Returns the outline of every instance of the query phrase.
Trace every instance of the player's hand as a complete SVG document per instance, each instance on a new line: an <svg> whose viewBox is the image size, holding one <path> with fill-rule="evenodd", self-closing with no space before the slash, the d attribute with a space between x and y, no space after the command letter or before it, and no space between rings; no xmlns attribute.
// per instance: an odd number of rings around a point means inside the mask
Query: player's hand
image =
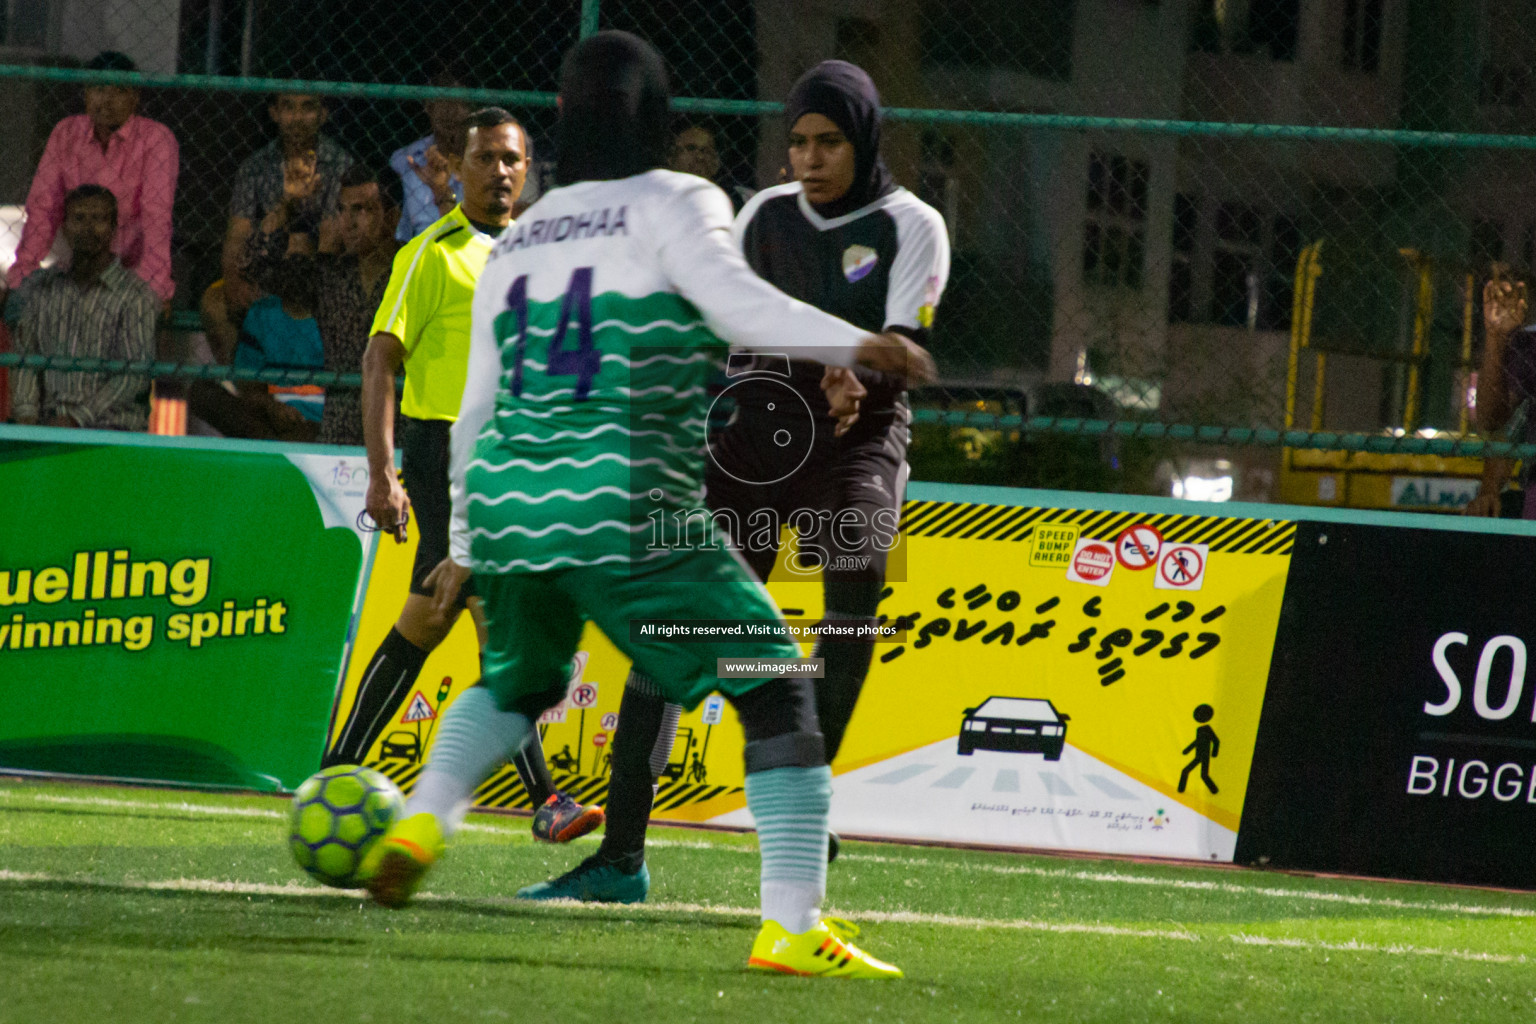
<svg viewBox="0 0 1536 1024"><path fill-rule="evenodd" d="M269 420L276 429L290 428L300 425L305 417L294 407L285 403L274 400L269 407Z"/></svg>
<svg viewBox="0 0 1536 1024"><path fill-rule="evenodd" d="M432 602L435 612L447 619L451 618L464 584L472 574L472 570L453 561L451 557L445 557L428 575L422 583L432 591Z"/></svg>
<svg viewBox="0 0 1536 1024"><path fill-rule="evenodd" d="M1528 300L1527 285L1521 281L1507 280L1504 275L1506 269L1503 264L1494 263L1491 280L1486 283L1483 293L1483 313L1486 333L1503 337L1525 325L1528 310Z"/></svg>
<svg viewBox="0 0 1536 1024"><path fill-rule="evenodd" d="M238 311L242 314L261 297L261 291L254 285L240 277L225 277L224 282L226 316ZM230 317L232 324L238 326L239 321Z"/></svg>
<svg viewBox="0 0 1536 1024"><path fill-rule="evenodd" d="M427 148L422 160L418 161L414 156L407 155L407 161L418 179L432 191L435 204L439 206L452 205L451 176L447 159L435 144Z"/></svg>
<svg viewBox="0 0 1536 1024"><path fill-rule="evenodd" d="M826 367L820 386L829 400L831 415L838 420L834 436L843 436L859 418L860 400L867 395L867 390L852 371L839 367Z"/></svg>
<svg viewBox="0 0 1536 1024"><path fill-rule="evenodd" d="M381 531L391 533L398 544L406 541L406 524L410 501L394 472L371 476L365 500L366 511Z"/></svg>
<svg viewBox="0 0 1536 1024"><path fill-rule="evenodd" d="M931 355L922 347L903 335L891 332L866 336L858 350L856 358L859 364L873 370L904 379L908 386L929 383L937 378L936 368Z"/></svg>
<svg viewBox="0 0 1536 1024"><path fill-rule="evenodd" d="M1496 492L1491 493L1480 493L1463 509L1463 515L1475 517L1486 517L1495 518L1499 517L1501 509L1501 496Z"/></svg>
<svg viewBox="0 0 1536 1024"><path fill-rule="evenodd" d="M301 204L316 192L320 183L320 176L317 169L317 154L314 150L285 157L283 168L283 201L291 207L295 207Z"/></svg>

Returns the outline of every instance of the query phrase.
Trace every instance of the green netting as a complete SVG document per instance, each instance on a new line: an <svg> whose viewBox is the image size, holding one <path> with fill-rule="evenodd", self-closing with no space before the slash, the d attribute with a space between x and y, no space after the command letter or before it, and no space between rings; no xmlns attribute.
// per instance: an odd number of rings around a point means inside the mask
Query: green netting
<svg viewBox="0 0 1536 1024"><path fill-rule="evenodd" d="M53 125L81 108L83 87L113 83L138 88L141 113L170 127L181 146L171 251L176 292L158 354L164 362L223 361L196 346L202 294L217 278L238 165L273 137L267 96L284 91L321 95L329 112L323 130L361 163L382 170L393 152L426 134L425 101L504 104L527 123L539 162L529 196L549 184L558 66L567 47L597 27L633 30L654 42L671 65L679 126L702 128L704 169L739 197L783 179L786 129L778 105L797 76L817 60L839 56L868 69L889 105L885 154L898 180L946 216L955 258L933 339L943 384L913 397L931 472L980 473L987 481L1133 489L1162 488L1167 476L1127 468L1228 456L1243 445L1434 452L1412 444L1470 437L1482 319L1478 296L1495 260L1526 274L1536 263L1536 83L1526 66L1536 35L1536 10L1515 0L1123 0L884 0L848 7L797 0L537 0L515 5L389 5L342 0L29 0L0 5L0 119L13 143L0 161L0 261L17 244L21 206ZM1074 435L1080 421L1116 423L1121 445L1064 448L1045 477L1021 474L1011 446L1056 429ZM139 63L139 74L82 69L100 49L122 50Z"/></svg>

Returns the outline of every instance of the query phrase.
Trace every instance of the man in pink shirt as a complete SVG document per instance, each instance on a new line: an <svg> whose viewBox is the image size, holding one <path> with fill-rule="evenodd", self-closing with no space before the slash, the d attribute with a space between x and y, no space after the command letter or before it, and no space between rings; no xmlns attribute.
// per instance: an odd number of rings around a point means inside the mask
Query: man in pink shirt
<svg viewBox="0 0 1536 1024"><path fill-rule="evenodd" d="M63 219L65 194L85 183L105 186L115 194L119 209L118 226L112 249L122 263L150 285L165 307L174 293L171 266L172 209L179 168L178 144L172 132L161 123L136 115L140 91L127 86L87 85L84 90L86 113L63 118L51 133L26 199L26 220L16 258L6 276L6 287L14 289L39 266L51 249ZM86 64L90 70L137 71L134 61L123 54L106 50Z"/></svg>

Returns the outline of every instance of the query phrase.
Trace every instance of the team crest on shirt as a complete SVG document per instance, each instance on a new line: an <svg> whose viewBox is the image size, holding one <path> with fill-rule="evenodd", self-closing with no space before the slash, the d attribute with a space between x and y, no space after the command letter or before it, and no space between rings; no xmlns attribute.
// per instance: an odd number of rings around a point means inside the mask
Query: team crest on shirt
<svg viewBox="0 0 1536 1024"><path fill-rule="evenodd" d="M878 261L878 255L875 250L866 246L854 244L848 247L843 254L842 265L844 276L851 283L855 283L867 276L874 268Z"/></svg>

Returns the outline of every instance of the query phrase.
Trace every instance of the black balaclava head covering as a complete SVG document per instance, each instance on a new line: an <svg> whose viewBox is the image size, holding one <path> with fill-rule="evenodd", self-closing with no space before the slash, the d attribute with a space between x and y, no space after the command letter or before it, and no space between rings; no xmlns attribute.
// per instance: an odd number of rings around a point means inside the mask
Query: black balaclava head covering
<svg viewBox="0 0 1536 1024"><path fill-rule="evenodd" d="M666 165L669 142L669 83L666 65L654 48L636 36L620 31L601 31L578 43L567 55L561 70L557 178L562 186L585 180L609 180L627 177Z"/></svg>
<svg viewBox="0 0 1536 1024"><path fill-rule="evenodd" d="M893 190L896 186L880 153L881 117L879 95L869 75L856 65L841 60L829 60L816 65L795 84L786 100L785 111L790 129L805 114L814 113L828 117L843 133L855 148L855 170L852 185L844 196L830 203L813 205L818 213L829 218L841 216L863 207Z"/></svg>

